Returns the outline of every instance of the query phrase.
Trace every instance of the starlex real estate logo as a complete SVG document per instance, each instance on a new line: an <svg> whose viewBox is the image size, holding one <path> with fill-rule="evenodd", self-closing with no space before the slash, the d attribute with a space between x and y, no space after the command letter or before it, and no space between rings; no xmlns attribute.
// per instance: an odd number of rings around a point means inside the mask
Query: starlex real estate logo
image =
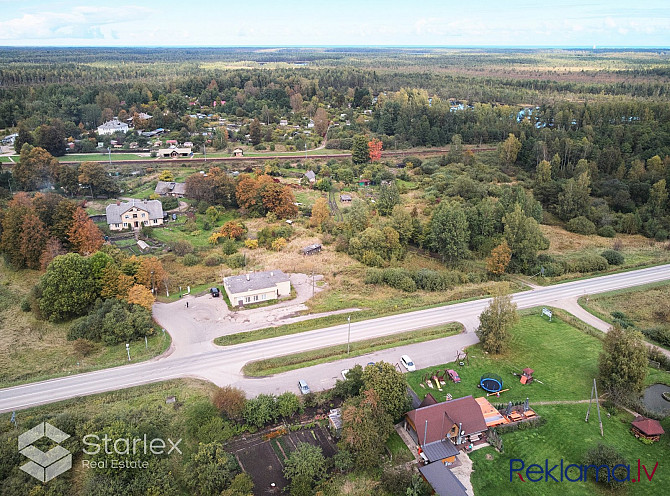
<svg viewBox="0 0 670 496"><path fill-rule="evenodd" d="M47 452L44 452L32 444L44 437L46 437L56 443L61 443L71 436L50 424L46 422L42 422L31 429L25 432L18 437L18 451L31 460L19 468L42 482L47 482L68 470L72 467L72 456L70 452L58 444Z"/></svg>

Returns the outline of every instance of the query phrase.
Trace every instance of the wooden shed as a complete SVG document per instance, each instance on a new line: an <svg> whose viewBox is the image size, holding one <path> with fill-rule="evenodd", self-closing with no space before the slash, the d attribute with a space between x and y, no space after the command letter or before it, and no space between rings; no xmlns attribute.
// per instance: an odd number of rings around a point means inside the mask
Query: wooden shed
<svg viewBox="0 0 670 496"><path fill-rule="evenodd" d="M637 416L631 424L633 433L636 437L640 437L654 441L658 441L661 435L664 434L664 430L661 425L657 420L647 418L642 416Z"/></svg>

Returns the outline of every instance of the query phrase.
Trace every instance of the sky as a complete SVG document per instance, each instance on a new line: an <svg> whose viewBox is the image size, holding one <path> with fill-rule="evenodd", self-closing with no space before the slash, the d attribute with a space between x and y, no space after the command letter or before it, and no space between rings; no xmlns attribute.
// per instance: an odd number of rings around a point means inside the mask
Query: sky
<svg viewBox="0 0 670 496"><path fill-rule="evenodd" d="M491 46L670 47L670 0L553 1L549 0L458 0L332 0L328 2L317 0L254 0L226 2L212 0L141 2L122 0L98 4L80 1L0 0L0 46L316 46L337 45L448 46Z"/></svg>

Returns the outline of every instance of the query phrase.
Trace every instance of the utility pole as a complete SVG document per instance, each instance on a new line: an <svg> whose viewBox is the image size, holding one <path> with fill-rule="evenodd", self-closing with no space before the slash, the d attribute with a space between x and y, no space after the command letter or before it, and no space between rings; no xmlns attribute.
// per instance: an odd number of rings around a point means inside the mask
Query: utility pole
<svg viewBox="0 0 670 496"><path fill-rule="evenodd" d="M203 143L204 160L206 163L206 145L207 144Z"/></svg>
<svg viewBox="0 0 670 496"><path fill-rule="evenodd" d="M307 144L305 141L305 159L307 159Z"/></svg>
<svg viewBox="0 0 670 496"><path fill-rule="evenodd" d="M351 317L349 314L348 319L348 332L347 349L347 353L349 356L350 350L350 341L351 323Z"/></svg>
<svg viewBox="0 0 670 496"><path fill-rule="evenodd" d="M126 348L128 357L128 361L131 361L130 352L130 347L129 343L126 343Z"/></svg>
<svg viewBox="0 0 670 496"><path fill-rule="evenodd" d="M591 404L595 395L595 401L596 403L600 429L601 433L601 437L604 437L604 433L599 404L598 394L597 391L596 380L594 377L593 384L589 405L586 416L585 421L588 422L590 412Z"/></svg>
<svg viewBox="0 0 670 496"><path fill-rule="evenodd" d="M314 269L312 269L312 286L313 292L312 296L314 297L315 293L315 288L314 273Z"/></svg>
<svg viewBox="0 0 670 496"><path fill-rule="evenodd" d="M109 162L110 166L112 164L111 157L111 147L107 147L108 151Z"/></svg>

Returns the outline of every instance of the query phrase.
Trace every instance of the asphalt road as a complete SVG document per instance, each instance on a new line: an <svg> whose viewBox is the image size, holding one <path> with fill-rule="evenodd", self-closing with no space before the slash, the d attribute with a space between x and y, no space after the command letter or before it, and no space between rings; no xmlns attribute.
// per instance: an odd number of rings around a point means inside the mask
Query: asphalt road
<svg viewBox="0 0 670 496"><path fill-rule="evenodd" d="M331 387L340 371L355 363L365 363L382 359L395 362L401 353L411 353L420 368L453 360L457 350L478 342L473 330L478 326L478 316L489 303L489 299L482 299L353 323L351 327L351 340L355 341L457 321L463 323L466 329L465 333L435 341L385 351L362 357L302 369L262 379L245 378L241 373L241 366L250 361L346 343L348 328L346 324L296 334L220 348L208 345L200 351L196 348L189 349L190 354L176 353L151 361L12 387L0 390L0 412L6 412L80 396L125 388L182 377L196 377L211 381L219 385L232 384L245 390L250 397L262 392L276 393L288 390L297 392L296 384L299 377L306 379L314 391ZM545 305L565 306L579 297L670 279L670 264L539 288L514 294L513 298L519 309ZM170 322L163 325L172 333Z"/></svg>

